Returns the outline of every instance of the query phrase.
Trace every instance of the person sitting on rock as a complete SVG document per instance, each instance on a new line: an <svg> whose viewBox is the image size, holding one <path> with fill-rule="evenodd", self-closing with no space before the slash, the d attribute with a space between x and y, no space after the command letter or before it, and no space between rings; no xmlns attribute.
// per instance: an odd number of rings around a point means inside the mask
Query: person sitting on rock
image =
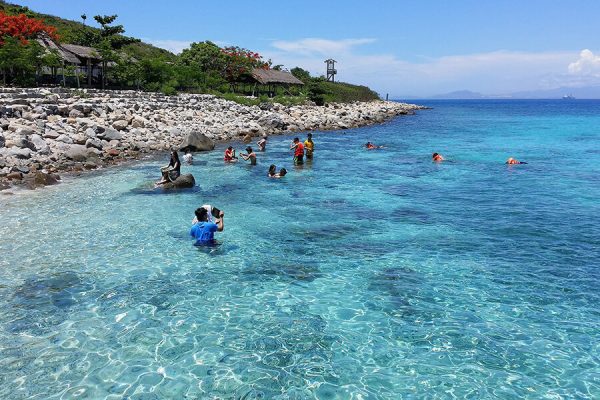
<svg viewBox="0 0 600 400"><path fill-rule="evenodd" d="M209 222L208 213L207 208L201 207L195 210L195 214L197 222L191 228L190 234L195 240L194 246L203 246L215 244L214 233L217 232L222 232L224 229L224 211L219 211L219 219L214 222Z"/></svg>
<svg viewBox="0 0 600 400"><path fill-rule="evenodd" d="M168 182L172 182L176 180L180 176L180 172L181 164L178 155L177 151L172 151L170 161L168 165L161 167L162 179L155 184L160 185Z"/></svg>
<svg viewBox="0 0 600 400"><path fill-rule="evenodd" d="M235 154L235 151L232 146L229 146L226 150L224 154L224 161L227 162L237 162L238 160Z"/></svg>
<svg viewBox="0 0 600 400"><path fill-rule="evenodd" d="M190 165L193 163L193 156L190 151L191 150L187 149L184 154L183 158L186 163Z"/></svg>
<svg viewBox="0 0 600 400"><path fill-rule="evenodd" d="M240 153L240 155L243 159L247 161L249 160L251 165L256 165L257 163L256 154L255 154L250 146L249 145L246 149L247 153Z"/></svg>
<svg viewBox="0 0 600 400"><path fill-rule="evenodd" d="M263 152L264 150L265 152L267 141L267 135L264 135L261 140L260 139L257 143L259 151Z"/></svg>

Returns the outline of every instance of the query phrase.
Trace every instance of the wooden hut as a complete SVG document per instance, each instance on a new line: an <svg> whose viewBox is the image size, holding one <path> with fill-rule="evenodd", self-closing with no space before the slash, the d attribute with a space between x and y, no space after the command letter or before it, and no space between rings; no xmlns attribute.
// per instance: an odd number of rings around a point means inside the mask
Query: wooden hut
<svg viewBox="0 0 600 400"><path fill-rule="evenodd" d="M55 52L59 56L62 61L62 80L65 85L65 68L72 65L75 69L77 80L77 86L80 87L79 76L81 74L86 75L87 86L91 87L94 81L101 82L103 74L103 67L102 58L97 49L89 47L71 44L61 44L54 41L48 35L42 34L38 36L37 41L40 45L49 51ZM54 67L52 73L53 77L57 74Z"/></svg>
<svg viewBox="0 0 600 400"><path fill-rule="evenodd" d="M292 86L301 86L305 84L289 72L285 71L277 70L254 69L251 73L252 80L254 81L254 87L252 91L252 95L259 94L261 88L266 88L269 95L272 96L275 92L275 88L279 86L283 87L285 91L289 93L289 88Z"/></svg>

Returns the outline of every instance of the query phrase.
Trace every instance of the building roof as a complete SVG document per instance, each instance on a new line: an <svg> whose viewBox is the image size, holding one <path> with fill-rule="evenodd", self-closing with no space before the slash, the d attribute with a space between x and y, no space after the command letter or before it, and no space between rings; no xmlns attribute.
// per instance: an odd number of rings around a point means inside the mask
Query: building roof
<svg viewBox="0 0 600 400"><path fill-rule="evenodd" d="M99 53L97 49L90 47L83 46L71 44L61 44L61 47L81 58L87 59L87 58L100 60L102 58Z"/></svg>
<svg viewBox="0 0 600 400"><path fill-rule="evenodd" d="M284 84L303 85L304 83L290 73L285 71L273 70L258 69L254 69L251 74L253 78L261 84Z"/></svg>
<svg viewBox="0 0 600 400"><path fill-rule="evenodd" d="M47 35L39 35L37 39L36 39L39 44L46 49L52 50L56 51L61 58L65 61L69 63L75 64L79 64L80 62L79 58L74 54L68 51L54 41Z"/></svg>

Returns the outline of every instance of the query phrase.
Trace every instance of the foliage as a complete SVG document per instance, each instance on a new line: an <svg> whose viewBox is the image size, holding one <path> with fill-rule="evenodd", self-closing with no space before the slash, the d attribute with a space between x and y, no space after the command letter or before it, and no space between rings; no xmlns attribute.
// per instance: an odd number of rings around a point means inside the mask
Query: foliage
<svg viewBox="0 0 600 400"><path fill-rule="evenodd" d="M255 68L269 69L271 64L271 60L264 62L260 54L251 51L247 49L236 46L232 46L221 49L225 61L224 78L229 82L239 82L243 76L248 74Z"/></svg>
<svg viewBox="0 0 600 400"><path fill-rule="evenodd" d="M28 40L35 37L43 32L45 33L55 40L58 40L58 36L54 27L44 24L41 20L27 17L25 14L21 14L14 16L0 11L0 46L2 46L6 38L9 37L17 39L24 45L28 44Z"/></svg>

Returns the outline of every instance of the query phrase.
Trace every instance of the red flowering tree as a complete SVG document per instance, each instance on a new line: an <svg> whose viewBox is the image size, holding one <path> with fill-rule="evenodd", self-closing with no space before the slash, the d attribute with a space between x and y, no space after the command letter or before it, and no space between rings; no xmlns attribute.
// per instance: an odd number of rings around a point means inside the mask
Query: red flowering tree
<svg viewBox="0 0 600 400"><path fill-rule="evenodd" d="M22 45L27 45L30 39L34 38L42 32L48 34L53 40L58 40L58 36L54 27L47 25L41 20L27 17L24 13L16 16L6 14L0 10L0 46L2 46L7 38L13 38L19 40Z"/></svg>
<svg viewBox="0 0 600 400"><path fill-rule="evenodd" d="M221 49L225 62L225 71L224 69L225 78L230 82L238 82L242 76L250 73L252 69L260 68L269 70L271 62L269 61L264 61L259 53L253 52L247 49L234 46L230 47L226 47Z"/></svg>

